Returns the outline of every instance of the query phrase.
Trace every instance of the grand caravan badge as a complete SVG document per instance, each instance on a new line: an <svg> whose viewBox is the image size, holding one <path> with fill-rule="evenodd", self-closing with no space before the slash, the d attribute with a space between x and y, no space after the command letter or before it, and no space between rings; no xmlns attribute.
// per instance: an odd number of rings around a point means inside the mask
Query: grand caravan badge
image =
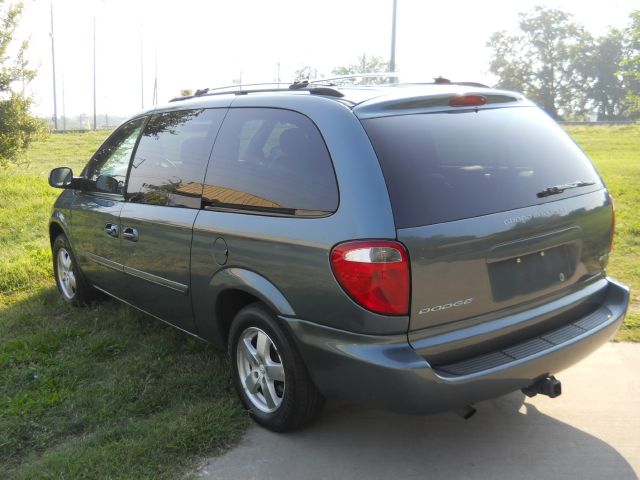
<svg viewBox="0 0 640 480"><path fill-rule="evenodd" d="M420 315L445 310L471 304L475 298L471 298L463 299L457 301L435 306L430 307L426 307L419 310L418 314Z"/></svg>

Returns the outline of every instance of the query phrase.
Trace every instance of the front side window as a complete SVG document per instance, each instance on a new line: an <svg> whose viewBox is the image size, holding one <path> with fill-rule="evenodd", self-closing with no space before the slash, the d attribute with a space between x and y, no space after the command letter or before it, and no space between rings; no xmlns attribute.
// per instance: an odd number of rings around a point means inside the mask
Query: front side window
<svg viewBox="0 0 640 480"><path fill-rule="evenodd" d="M227 208L288 215L321 216L334 212L338 205L338 191L332 163L326 146L317 128L310 119L298 113L286 110L265 108L236 108L229 111L220 132L214 148L203 191L203 206L210 209Z"/></svg>
<svg viewBox="0 0 640 480"><path fill-rule="evenodd" d="M207 164L214 140L227 109L199 109L197 110L184 110L155 114L151 116L141 136L130 170L126 198L130 202L156 205L201 208L202 185Z"/></svg>
<svg viewBox="0 0 640 480"><path fill-rule="evenodd" d="M116 130L98 150L85 168L82 176L90 181L88 185L89 190L106 193L118 194L123 195L126 176L131 156L145 118L138 118L123 125Z"/></svg>

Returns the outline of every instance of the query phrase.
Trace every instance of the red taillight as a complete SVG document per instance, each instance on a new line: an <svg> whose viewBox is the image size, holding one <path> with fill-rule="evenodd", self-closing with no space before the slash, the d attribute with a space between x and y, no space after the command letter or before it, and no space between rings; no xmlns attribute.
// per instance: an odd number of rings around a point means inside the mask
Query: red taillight
<svg viewBox="0 0 640 480"><path fill-rule="evenodd" d="M410 282L408 254L404 246L398 242L377 240L364 240L343 243L334 247L331 253L331 264L335 276L342 287L357 303L366 308L377 313L392 315L408 315Z"/></svg>
<svg viewBox="0 0 640 480"><path fill-rule="evenodd" d="M449 103L450 107L457 107L480 106L486 104L486 97L479 95L463 95L452 98Z"/></svg>
<svg viewBox="0 0 640 480"><path fill-rule="evenodd" d="M612 252L614 247L615 223L616 225L615 214L615 205L614 200L611 194L609 192L609 198L611 203L612 215L612 228L611 235L610 248L610 252Z"/></svg>

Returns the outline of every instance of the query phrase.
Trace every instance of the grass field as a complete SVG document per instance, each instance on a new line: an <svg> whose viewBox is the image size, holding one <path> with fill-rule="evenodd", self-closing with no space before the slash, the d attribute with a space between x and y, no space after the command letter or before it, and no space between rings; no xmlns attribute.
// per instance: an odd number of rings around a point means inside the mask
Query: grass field
<svg viewBox="0 0 640 480"><path fill-rule="evenodd" d="M124 306L109 302L83 309L68 308L58 297L51 272L51 257L46 228L51 205L59 192L47 186L46 178L51 167L66 165L78 172L107 132L54 134L31 149L27 164L0 173L0 478L174 478L187 471L199 457L222 451L235 443L248 423L230 386L225 357L210 348ZM609 186L617 205L617 229L610 273L634 288L632 309L617 340L640 341L640 154L640 125L619 127L572 127L568 130L594 160Z"/></svg>
<svg viewBox="0 0 640 480"><path fill-rule="evenodd" d="M59 192L46 185L47 172L54 166L68 165L78 172L107 132L91 132L80 134L56 134L30 149L28 165L0 173L0 383L0 478L36 479L43 478L109 478L113 479L176 478L192 467L198 458L226 450L238 440L248 422L229 381L226 357L209 347L129 308L110 301L90 308L74 309L60 301L51 273L51 258L46 226L52 203Z"/></svg>
<svg viewBox="0 0 640 480"><path fill-rule="evenodd" d="M565 128L588 154L598 168L614 198L616 209L616 230L613 253L611 257L608 271L611 276L624 282L632 288L632 303L623 327L615 339L622 341L640 341L640 166L640 123L634 125L609 127L591 126L574 126Z"/></svg>

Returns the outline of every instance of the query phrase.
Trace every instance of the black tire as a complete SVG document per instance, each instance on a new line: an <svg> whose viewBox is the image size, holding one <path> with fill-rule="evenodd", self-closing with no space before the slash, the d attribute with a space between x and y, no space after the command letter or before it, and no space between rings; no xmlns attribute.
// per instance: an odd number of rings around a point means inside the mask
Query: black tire
<svg viewBox="0 0 640 480"><path fill-rule="evenodd" d="M291 335L264 304L257 302L245 307L236 315L231 326L228 345L233 381L237 392L244 406L255 421L266 428L276 432L292 431L305 425L318 415L325 401L310 377ZM273 359L279 360L284 372L284 382L272 382L276 389L276 395L281 394L280 403L273 411L267 412L256 404L257 397L263 396L261 386L255 394L247 393L242 378L247 376L241 375L243 356L239 361L238 352L241 339L248 339L256 330L265 333L275 348L270 350ZM268 379L268 371L262 370L262 377L257 368L251 370L251 374ZM254 379L256 386L261 382ZM249 395L254 396L253 401Z"/></svg>
<svg viewBox="0 0 640 480"><path fill-rule="evenodd" d="M70 304L77 305L88 305L96 298L95 291L86 280L78 266L78 264L65 234L60 234L55 239L52 245L53 263L54 275L58 289L64 301ZM67 282L63 278L65 277L64 272L59 269L59 257L61 255L68 260L68 268L64 269L72 273L73 282L68 281L71 276L67 276Z"/></svg>

